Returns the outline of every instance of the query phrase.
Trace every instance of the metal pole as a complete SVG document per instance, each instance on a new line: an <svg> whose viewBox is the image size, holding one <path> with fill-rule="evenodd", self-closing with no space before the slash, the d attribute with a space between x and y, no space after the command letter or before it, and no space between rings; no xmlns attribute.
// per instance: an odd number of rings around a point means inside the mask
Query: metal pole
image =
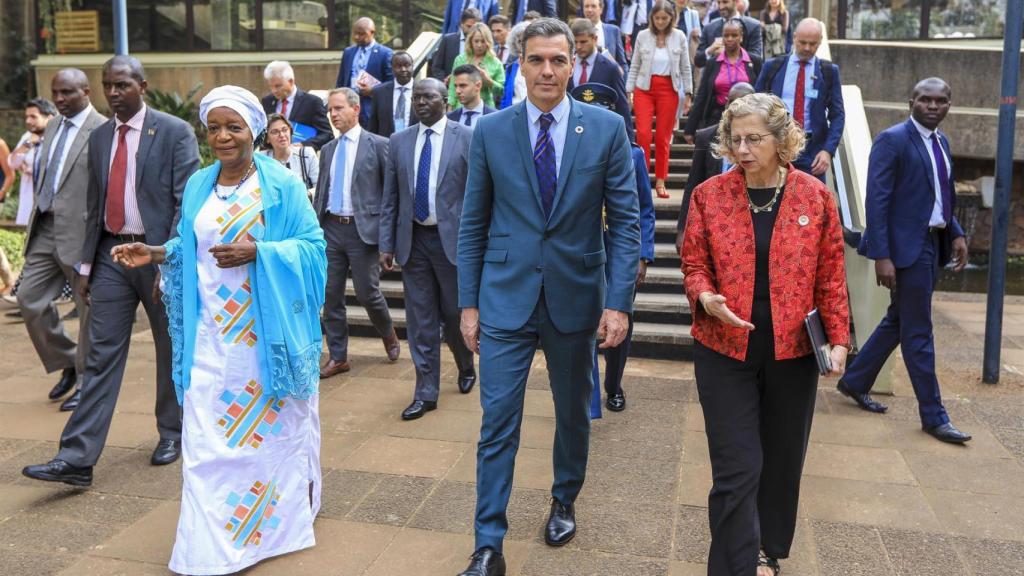
<svg viewBox="0 0 1024 576"><path fill-rule="evenodd" d="M995 190L991 244L990 249L983 372L983 383L998 384L1000 371L1000 357L1008 236L1009 199L1012 181L1014 137L1022 28L1024 24L1024 1L1007 1L1006 6L1001 94L999 116Z"/></svg>
<svg viewBox="0 0 1024 576"><path fill-rule="evenodd" d="M112 0L113 26L115 55L128 55L129 51L128 46L127 14L126 5L126 0Z"/></svg>

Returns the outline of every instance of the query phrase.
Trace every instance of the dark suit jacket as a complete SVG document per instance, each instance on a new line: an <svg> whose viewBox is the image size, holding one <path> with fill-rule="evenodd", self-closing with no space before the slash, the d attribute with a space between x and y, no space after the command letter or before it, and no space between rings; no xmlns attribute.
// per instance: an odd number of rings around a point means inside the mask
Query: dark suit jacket
<svg viewBox="0 0 1024 576"><path fill-rule="evenodd" d="M393 52L390 48L375 42L368 58L365 71L383 83L394 79L391 64ZM335 87L350 87L352 69L357 51L360 47L354 45L346 48L343 52ZM371 111L371 103L370 98L361 96L360 124L366 127Z"/></svg>
<svg viewBox="0 0 1024 576"><path fill-rule="evenodd" d="M627 136L630 142L635 142L635 132L630 103L625 91L624 75L615 63L605 54L598 54L592 70L588 71L588 82L600 83L612 88L618 95L615 112L622 116L626 126ZM572 76L570 76L568 86L570 92L576 87Z"/></svg>
<svg viewBox="0 0 1024 576"><path fill-rule="evenodd" d="M464 9L465 4L464 0L448 0L445 7L443 25L441 31L442 34L447 34L459 31L461 15ZM482 14L482 23L487 24L491 17L498 14L500 10L500 6L498 0L481 0L476 3Z"/></svg>
<svg viewBox="0 0 1024 576"><path fill-rule="evenodd" d="M464 108L459 108L448 113L447 116L449 119L461 125L462 121L462 113L464 110ZM483 111L482 115L487 115L493 113L497 111L496 109L489 106L484 105Z"/></svg>
<svg viewBox="0 0 1024 576"><path fill-rule="evenodd" d="M714 143L717 131L717 126L710 126L696 132L693 162L685 186L677 224L677 233L684 230L692 193L694 188L714 176L721 174L722 170L722 160L712 155L712 144Z"/></svg>
<svg viewBox="0 0 1024 576"><path fill-rule="evenodd" d="M759 60L763 61L763 29L761 24L758 20L745 16L740 16L745 29L743 42L743 46L752 57L756 56ZM696 50L694 62L697 67L703 67L709 63L706 54L706 49L713 43L716 38L721 37L725 21L722 17L711 21L703 28L698 46Z"/></svg>
<svg viewBox="0 0 1024 576"><path fill-rule="evenodd" d="M821 60L817 58L813 75L813 88L818 91L818 97L811 101L810 116L813 133L802 154L806 157L813 158L820 150L826 150L834 157L841 139L845 125L845 112L838 66L831 62L830 82L826 84L824 75L821 70ZM754 87L758 92L770 92L782 98L789 58L788 54L774 58L765 64ZM774 74L771 86L767 86L768 74Z"/></svg>
<svg viewBox="0 0 1024 576"><path fill-rule="evenodd" d="M413 231L415 192L415 172L416 168L415 147L419 132L418 125L392 135L389 150L389 167L385 181L380 228L380 252L394 253L398 264L403 265L409 260ZM473 130L450 120L446 125L437 178L437 188L435 194L435 206L438 230L446 257L452 264L456 264L458 236L468 172L468 159Z"/></svg>
<svg viewBox="0 0 1024 576"><path fill-rule="evenodd" d="M556 0L511 0L508 13L514 25L522 21L526 12L531 10L539 12L542 17L558 17Z"/></svg>
<svg viewBox="0 0 1024 576"><path fill-rule="evenodd" d="M460 52L460 44L461 32L454 32L456 33L446 34L441 38L437 49L432 57L430 65L430 75L433 77L443 81L451 74L454 61Z"/></svg>
<svg viewBox="0 0 1024 576"><path fill-rule="evenodd" d="M199 167L199 154L195 132L189 124L176 117L150 108L146 111L136 159L135 189L136 199L145 230L146 243L150 245L162 245L177 234L176 228L180 213L181 200L186 182ZM105 220L105 208L113 139L115 135L115 120L112 118L91 132L89 149L89 177L85 243L82 252L82 262L92 264L104 230Z"/></svg>
<svg viewBox="0 0 1024 576"><path fill-rule="evenodd" d="M372 133L364 129L361 133L356 151L351 186L352 203L357 230L362 241L370 245L376 245L379 237L379 225L381 210L381 201L385 176L388 166L388 139ZM317 184L315 209L319 220L322 224L327 213L328 201L332 186L332 167L336 148L340 140L340 136L324 146L320 154L320 176Z"/></svg>
<svg viewBox="0 0 1024 576"><path fill-rule="evenodd" d="M296 122L313 127L316 131L316 135L303 143L318 150L333 138L333 132L329 120L325 103L322 99L312 94L307 93L298 89L288 112L288 118L290 122ZM272 94L267 94L261 100L264 110L268 115L275 112L278 102Z"/></svg>
<svg viewBox="0 0 1024 576"><path fill-rule="evenodd" d="M621 67L624 75L628 74L629 66L629 61L627 58L620 27L611 24L603 23L605 44L604 52Z"/></svg>
<svg viewBox="0 0 1024 576"><path fill-rule="evenodd" d="M890 127L875 138L870 155L865 204L866 214L866 228L862 236L859 253L873 260L890 258L896 268L907 268L915 262L928 238L927 231L936 195L932 165L926 145L912 121L908 121ZM940 234L939 265L944 266L951 260L953 240L965 235L955 216L955 192L952 197L952 220ZM939 131L940 143L950 163L949 168L952 173L952 157L947 136Z"/></svg>
<svg viewBox="0 0 1024 576"><path fill-rule="evenodd" d="M390 137L395 132L394 117L394 95L395 83L393 80L381 84L375 87L371 95L371 112L367 126L368 131L386 138ZM409 126L418 122L418 118L412 106L411 93L410 91L408 104L409 110Z"/></svg>
<svg viewBox="0 0 1024 576"><path fill-rule="evenodd" d="M716 58L708 62L702 73L700 84L683 131L688 134L694 134L698 129L706 127L712 122L717 123L719 115L713 114L718 106L715 96L715 80L721 68L721 63ZM746 73L752 84L756 81L762 68L762 63L760 58L750 54L751 62L746 64Z"/></svg>

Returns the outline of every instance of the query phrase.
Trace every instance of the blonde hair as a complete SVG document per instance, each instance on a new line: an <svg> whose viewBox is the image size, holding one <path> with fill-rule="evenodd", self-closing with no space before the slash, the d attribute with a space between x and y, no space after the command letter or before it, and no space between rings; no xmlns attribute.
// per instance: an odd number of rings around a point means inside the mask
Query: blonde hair
<svg viewBox="0 0 1024 576"><path fill-rule="evenodd" d="M475 56L472 46L472 41L475 35L479 34L483 35L487 45L487 52L493 56L493 51L494 43L492 34L488 26L482 22L476 22L469 30L466 34L464 50L467 60L471 61Z"/></svg>
<svg viewBox="0 0 1024 576"><path fill-rule="evenodd" d="M732 163L736 164L736 156L733 148L731 124L734 120L756 114L764 121L769 132L776 141L778 158L780 165L786 165L796 159L804 147L806 138L804 130L796 123L780 98L770 94L756 93L739 98L731 103L723 114L717 130L718 141L714 146L714 155L726 159Z"/></svg>
<svg viewBox="0 0 1024 576"><path fill-rule="evenodd" d="M779 4L778 9L779 13L783 14L787 13L787 9L785 4L785 0L778 0ZM771 5L770 0L765 4L764 10L766 13L771 11Z"/></svg>

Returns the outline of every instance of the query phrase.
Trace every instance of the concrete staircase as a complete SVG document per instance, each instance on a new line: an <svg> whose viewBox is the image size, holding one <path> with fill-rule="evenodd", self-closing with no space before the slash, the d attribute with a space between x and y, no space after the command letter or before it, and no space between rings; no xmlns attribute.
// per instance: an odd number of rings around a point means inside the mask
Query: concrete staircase
<svg viewBox="0 0 1024 576"><path fill-rule="evenodd" d="M654 198L656 216L655 261L648 269L645 284L640 288L635 301L635 322L631 355L636 356L670 359L689 358L692 346L690 331L691 316L689 304L683 294L680 260L674 246L676 223L684 186L692 160L693 147L684 143L678 130L670 153L670 169L667 186L672 198L664 199ZM388 303L397 332L401 338L405 338L405 316L403 290L400 271L382 272L381 289ZM346 303L350 332L354 335L373 337L377 335L365 311L356 301L354 288L350 279L346 291ZM651 175L653 186L653 149Z"/></svg>

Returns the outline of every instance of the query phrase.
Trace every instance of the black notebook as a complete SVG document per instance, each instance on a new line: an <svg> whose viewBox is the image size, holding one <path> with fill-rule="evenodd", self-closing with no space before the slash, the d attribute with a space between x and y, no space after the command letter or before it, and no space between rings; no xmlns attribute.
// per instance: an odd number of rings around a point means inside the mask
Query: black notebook
<svg viewBox="0 0 1024 576"><path fill-rule="evenodd" d="M819 374L826 375L832 371L831 355L831 347L828 341L821 318L816 308L806 315L804 322L817 362Z"/></svg>

